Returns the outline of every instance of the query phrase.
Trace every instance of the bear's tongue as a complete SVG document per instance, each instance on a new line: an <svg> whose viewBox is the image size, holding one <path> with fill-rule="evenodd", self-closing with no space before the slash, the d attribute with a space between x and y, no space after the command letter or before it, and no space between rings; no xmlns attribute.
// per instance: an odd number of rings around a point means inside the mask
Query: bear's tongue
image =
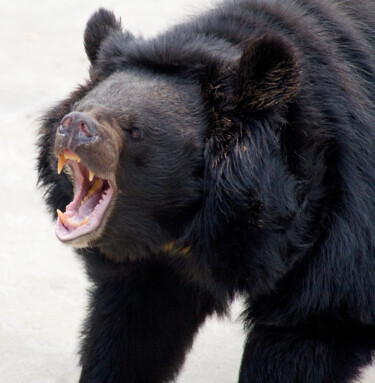
<svg viewBox="0 0 375 383"><path fill-rule="evenodd" d="M72 170L75 188L74 197L73 201L66 207L64 212L57 210L58 217L56 228L56 235L63 242L72 240L96 230L99 226L113 194L113 190L109 182L95 176L93 172L84 165L76 154L70 151L66 151L60 155L58 166L58 173L60 173L66 161Z"/></svg>

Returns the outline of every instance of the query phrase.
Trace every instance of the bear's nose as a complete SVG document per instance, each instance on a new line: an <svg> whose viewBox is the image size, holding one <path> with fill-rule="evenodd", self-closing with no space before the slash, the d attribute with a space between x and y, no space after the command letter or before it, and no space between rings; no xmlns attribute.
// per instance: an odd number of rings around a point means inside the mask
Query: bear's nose
<svg viewBox="0 0 375 383"><path fill-rule="evenodd" d="M86 114L81 112L72 112L64 116L58 129L59 133L64 136L68 139L67 146L68 148L73 150L78 146L91 143L95 141L100 137L97 130L95 121Z"/></svg>

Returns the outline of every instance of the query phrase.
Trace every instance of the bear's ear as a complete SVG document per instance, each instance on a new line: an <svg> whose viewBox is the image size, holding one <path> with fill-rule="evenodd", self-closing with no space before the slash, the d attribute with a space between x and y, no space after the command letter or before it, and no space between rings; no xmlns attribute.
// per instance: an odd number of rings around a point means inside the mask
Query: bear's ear
<svg viewBox="0 0 375 383"><path fill-rule="evenodd" d="M256 40L251 42L246 46L240 59L236 66L236 75L234 91L235 101L238 107L245 110L260 111L265 110L277 105L282 105L293 99L299 91L301 74L297 52L290 42L283 37L277 34L266 34Z"/></svg>
<svg viewBox="0 0 375 383"><path fill-rule="evenodd" d="M121 22L115 18L114 13L103 8L101 8L91 16L87 23L86 28L84 34L84 44L86 53L92 65L95 62L101 45L104 40L114 31L122 32Z"/></svg>

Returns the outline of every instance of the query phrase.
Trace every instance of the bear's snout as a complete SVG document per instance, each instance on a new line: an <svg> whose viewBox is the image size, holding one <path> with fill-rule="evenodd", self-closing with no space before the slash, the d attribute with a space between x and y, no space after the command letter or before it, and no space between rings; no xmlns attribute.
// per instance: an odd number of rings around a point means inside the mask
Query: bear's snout
<svg viewBox="0 0 375 383"><path fill-rule="evenodd" d="M81 112L71 112L62 119L61 124L58 129L58 133L64 138L62 139L66 141L66 147L73 150L82 145L86 145L94 142L99 139L99 135L97 130L95 121L86 114Z"/></svg>

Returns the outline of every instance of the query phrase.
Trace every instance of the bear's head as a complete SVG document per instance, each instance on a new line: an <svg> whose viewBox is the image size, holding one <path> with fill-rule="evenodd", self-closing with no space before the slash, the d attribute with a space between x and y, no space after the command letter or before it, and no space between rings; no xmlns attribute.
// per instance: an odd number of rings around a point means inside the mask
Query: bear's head
<svg viewBox="0 0 375 383"><path fill-rule="evenodd" d="M41 183L47 187L47 201L52 210L57 212L56 234L60 240L76 247L98 247L108 256L119 261L129 257L140 257L167 251L189 251L194 242L222 232L217 227L236 222L259 228L262 224L260 209L278 202L279 194L294 194L288 173L281 172L276 162L284 163L277 153L280 143L277 136L284 121L286 107L299 92L300 74L297 55L291 43L276 34L253 36L238 44L186 35L181 28L149 41L136 38L124 30L111 12L101 9L88 20L84 39L86 52L91 64L89 82L45 115L40 137L39 175ZM287 196L277 210L281 220L294 214L292 197Z"/></svg>

